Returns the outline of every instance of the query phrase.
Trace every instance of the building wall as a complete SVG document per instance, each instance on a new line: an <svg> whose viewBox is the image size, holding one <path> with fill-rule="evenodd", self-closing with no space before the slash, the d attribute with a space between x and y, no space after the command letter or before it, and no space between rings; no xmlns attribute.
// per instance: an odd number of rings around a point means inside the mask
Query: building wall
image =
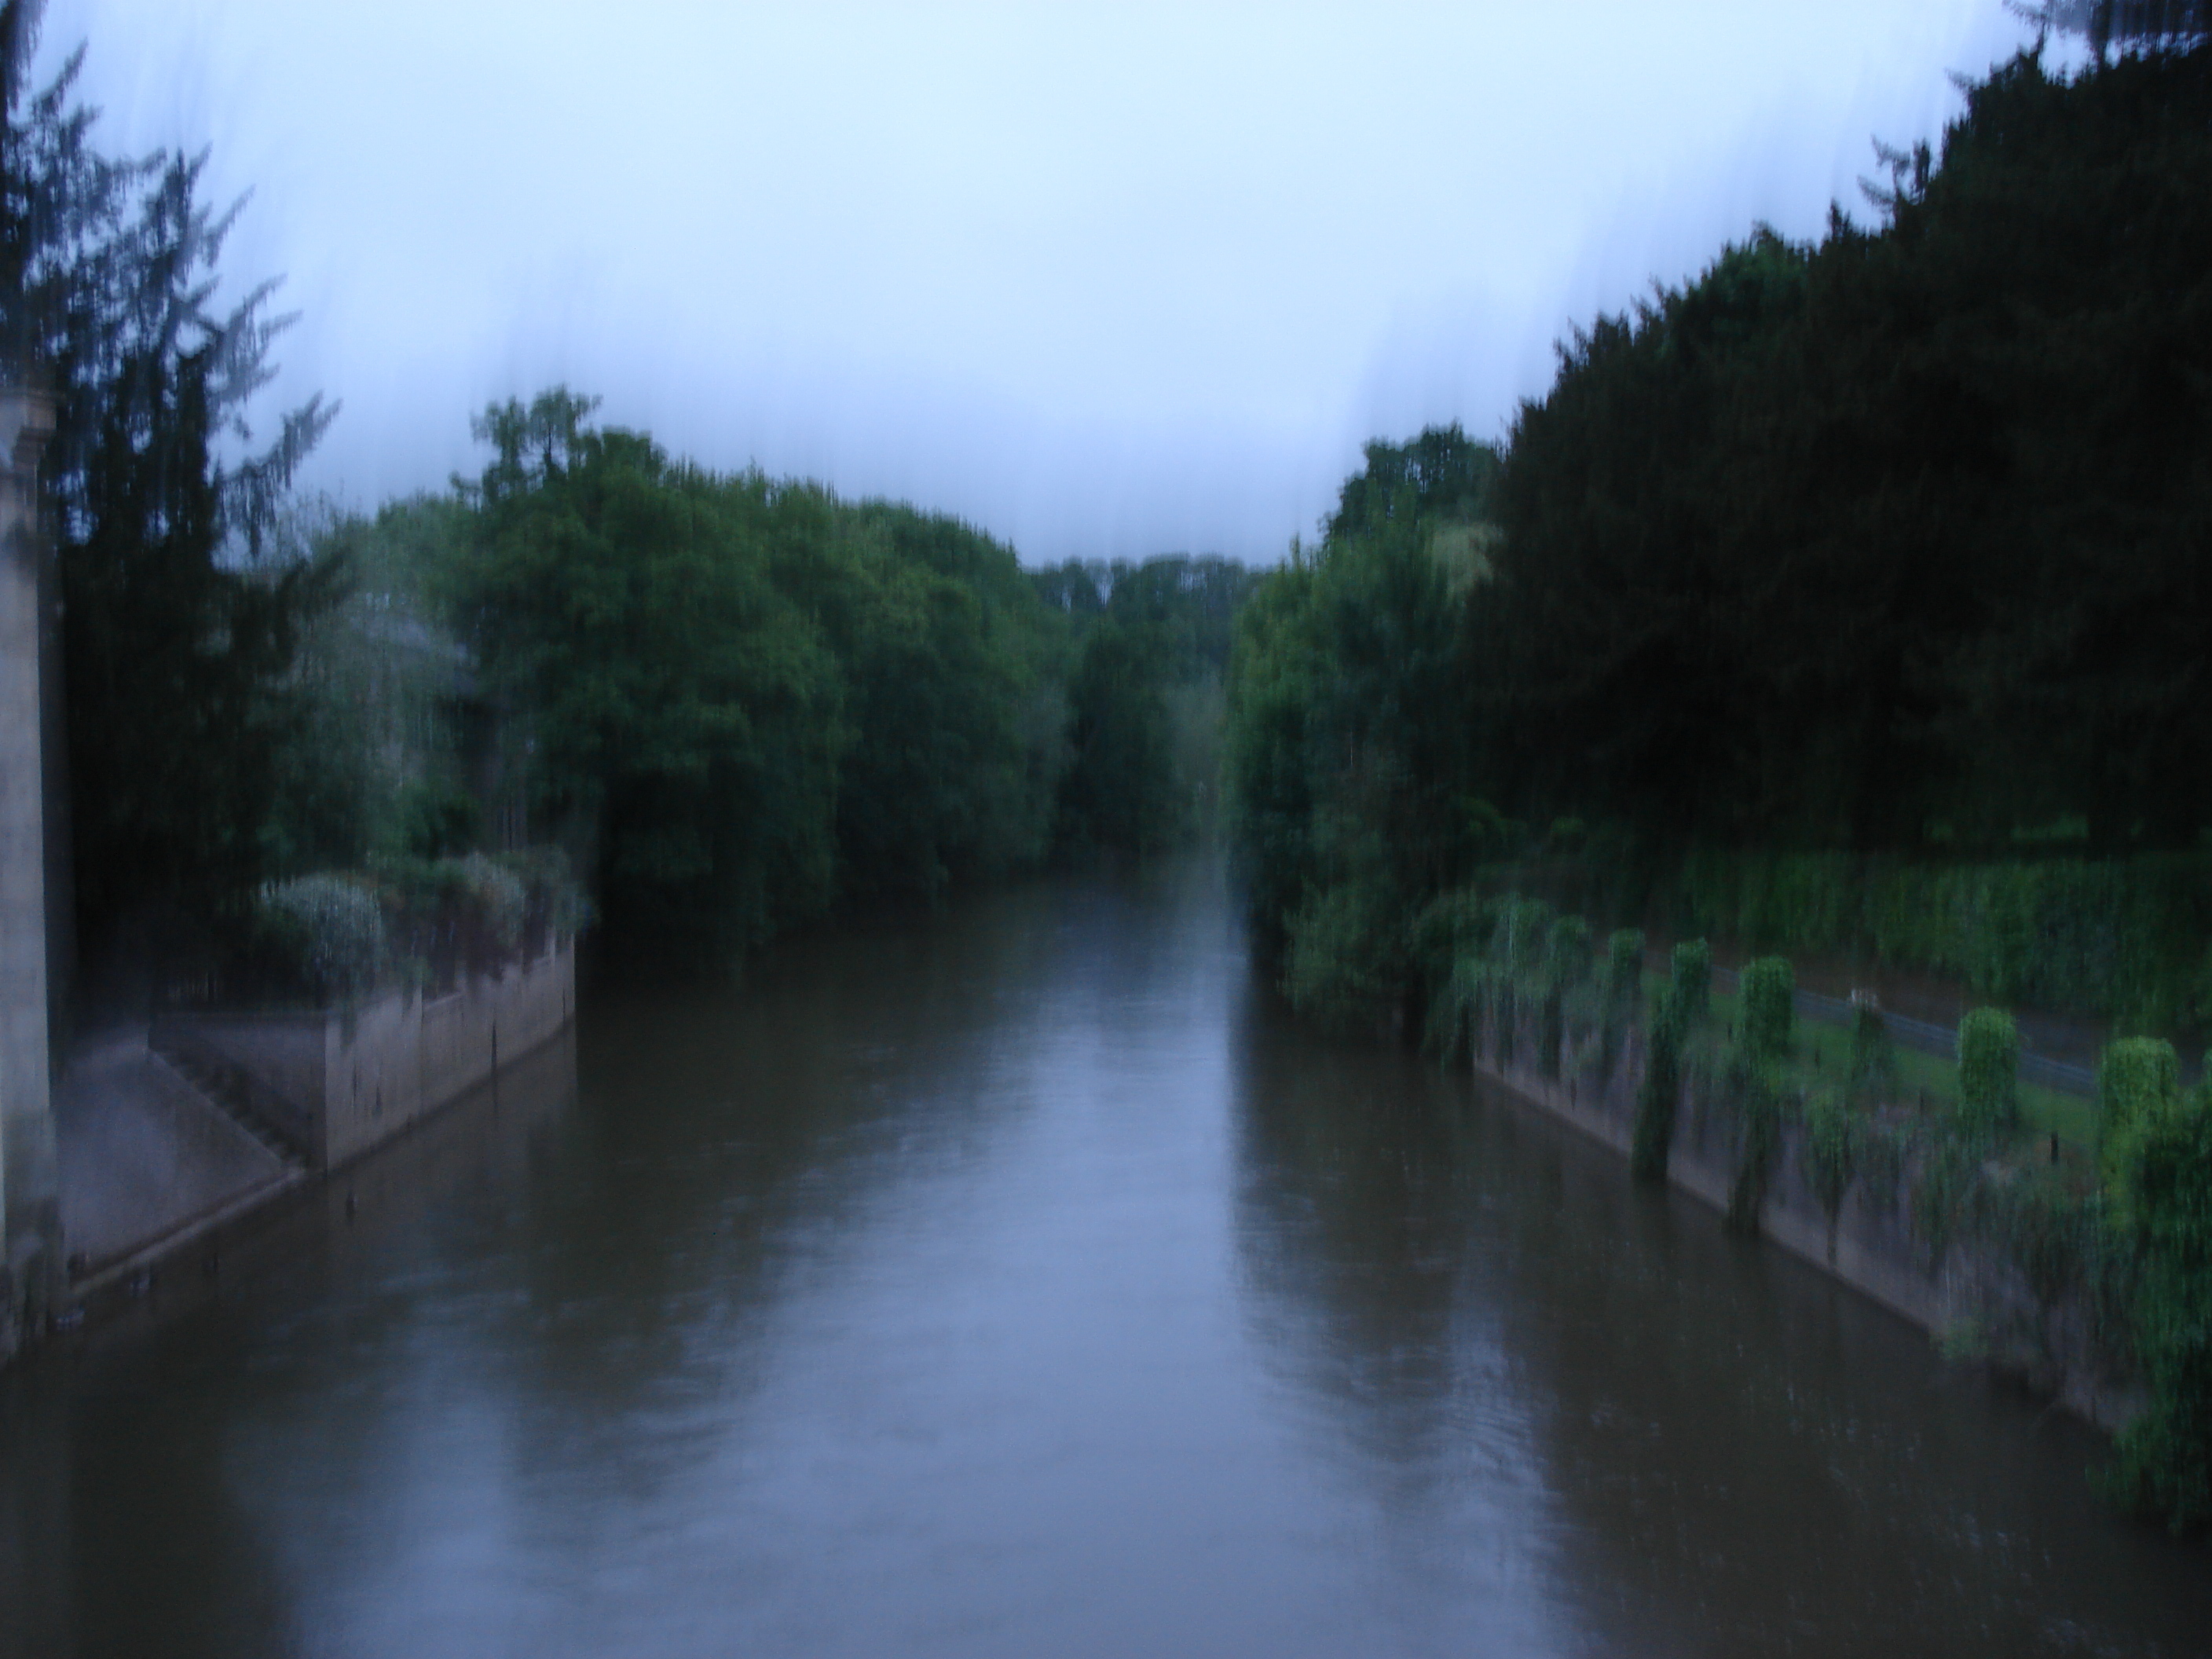
<svg viewBox="0 0 2212 1659"><path fill-rule="evenodd" d="M36 464L53 420L49 403L21 391L0 391L0 1358L44 1323L61 1261L50 1068L47 893L46 719L41 697L47 605L43 602L45 560L37 526Z"/></svg>

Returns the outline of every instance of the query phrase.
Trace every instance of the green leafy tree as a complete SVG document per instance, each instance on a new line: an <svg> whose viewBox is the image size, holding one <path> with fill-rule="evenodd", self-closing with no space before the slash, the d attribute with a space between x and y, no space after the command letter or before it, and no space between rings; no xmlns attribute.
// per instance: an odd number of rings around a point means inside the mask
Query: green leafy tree
<svg viewBox="0 0 2212 1659"><path fill-rule="evenodd" d="M1957 1035L1960 1096L1957 1110L1960 1127L1972 1135L1984 1136L2008 1134L2018 1126L2017 1080L2019 1040L2013 1016L2002 1010L1984 1008L1970 1011L1960 1020Z"/></svg>
<svg viewBox="0 0 2212 1659"><path fill-rule="evenodd" d="M2183 1531L2212 1526L2212 1114L2200 1092L2157 1103L2128 1125L2108 1152L2122 1225L2136 1254L2136 1285L2130 1311L2136 1359L2148 1389L2146 1408L2118 1435L2113 1481L2120 1497Z"/></svg>
<svg viewBox="0 0 2212 1659"><path fill-rule="evenodd" d="M644 435L586 427L592 401L558 390L489 409L475 428L495 452L472 495L482 517L477 541L448 580L451 611L490 680L528 714L541 821L565 827L596 872L611 945L618 952L690 963L733 959L781 924L820 909L832 895L836 768L850 741L836 665L816 626L777 586L776 565L810 565L831 532L830 502L817 491L773 485L756 475L726 481L675 465Z"/></svg>

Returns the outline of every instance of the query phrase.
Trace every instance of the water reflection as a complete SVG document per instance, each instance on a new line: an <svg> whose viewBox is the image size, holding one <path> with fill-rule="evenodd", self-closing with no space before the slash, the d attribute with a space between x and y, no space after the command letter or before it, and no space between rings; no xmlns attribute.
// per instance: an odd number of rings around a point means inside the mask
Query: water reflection
<svg viewBox="0 0 2212 1659"><path fill-rule="evenodd" d="M1045 884L952 909L793 941L737 991L595 998L577 1045L356 1171L208 1285L0 1381L0 1653L901 1655L2200 1651L2212 1626L2201 1556L2111 1522L2085 1497L2081 1437L1937 1366L1920 1338L1784 1261L1729 1245L1704 1213L1628 1192L1617 1159L1408 1059L1328 1043L1287 1023L1252 981L1214 871L1194 865L1121 880Z"/></svg>
<svg viewBox="0 0 2212 1659"><path fill-rule="evenodd" d="M2196 1653L2212 1646L2212 1589L2203 1552L2116 1522L2094 1502L2084 1478L2097 1443L2070 1422L1937 1360L1923 1336L1785 1257L1724 1237L1714 1216L1675 1195L1631 1191L1618 1158L1516 1105L1399 1060L1330 1047L1298 1030L1262 999L1248 1013L1241 1107L1249 1171L1239 1187L1252 1279L1277 1364L1342 1425L1379 1506L1401 1506L1444 1560L1480 1559L1509 1548L1549 1582L1554 1615L1571 1621L1570 1645L1631 1653Z"/></svg>

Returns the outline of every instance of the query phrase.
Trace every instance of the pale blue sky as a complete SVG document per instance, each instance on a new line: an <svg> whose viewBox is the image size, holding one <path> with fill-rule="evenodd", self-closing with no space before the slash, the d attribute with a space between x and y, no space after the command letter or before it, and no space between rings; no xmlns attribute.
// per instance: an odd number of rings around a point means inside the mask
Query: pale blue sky
<svg viewBox="0 0 2212 1659"><path fill-rule="evenodd" d="M1364 440L1452 419L1487 437L1550 378L1552 340L1660 278L1680 280L1760 218L1808 237L1873 165L1869 141L1931 138L1960 105L1950 73L1979 74L2026 38L2000 0L1554 0L1554 3L981 6L382 0L374 7L266 0L50 0L41 56L88 43L84 83L109 148L212 143L216 191L254 191L226 263L234 280L287 273L283 398L319 387L346 405L304 482L361 506L478 466L466 421L484 403L564 380L705 465L817 475L848 495L889 494L972 519L1036 560L1190 550L1268 561L1326 511Z"/></svg>

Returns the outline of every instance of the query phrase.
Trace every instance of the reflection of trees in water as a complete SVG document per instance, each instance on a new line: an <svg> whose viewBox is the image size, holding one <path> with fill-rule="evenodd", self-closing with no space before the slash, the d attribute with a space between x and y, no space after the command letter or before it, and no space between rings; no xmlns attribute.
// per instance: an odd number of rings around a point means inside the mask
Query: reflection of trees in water
<svg viewBox="0 0 2212 1659"><path fill-rule="evenodd" d="M1464 1224L1453 1205L1451 1152L1440 1079L1389 1056L1334 1048L1281 1021L1256 1002L1243 1012L1244 1038L1236 1071L1240 1146L1237 1229L1244 1276L1261 1294L1254 1315L1267 1325L1272 1357L1305 1382L1355 1412L1346 1424L1377 1456L1401 1462L1448 1436L1455 1357L1472 1334L1462 1329Z"/></svg>
<svg viewBox="0 0 2212 1659"><path fill-rule="evenodd" d="M1033 976L1044 929L1025 926L1022 904L1005 900L908 927L829 932L777 946L742 988L606 995L588 1018L581 1060L581 1107L556 1151L537 1169L514 1252L523 1267L526 1298L504 1331L520 1387L582 1407L619 1437L621 1414L675 1376L744 1363L727 1337L775 1297L783 1269L812 1249L829 1247L885 1184L975 1152L990 1130L994 1096L972 1080L989 1067L994 1020L1006 988Z"/></svg>
<svg viewBox="0 0 2212 1659"><path fill-rule="evenodd" d="M225 1425L231 1407L169 1373L160 1353L137 1352L113 1359L90 1382L67 1362L36 1358L0 1384L0 1659L46 1659L59 1655L274 1654L299 1651L299 1619L252 1516L236 1503L228 1477Z"/></svg>
<svg viewBox="0 0 2212 1659"><path fill-rule="evenodd" d="M1498 1651L1577 1651L1592 1641L1589 1614L1555 1587L1581 1575L1559 1559L1574 1538L1559 1525L1542 1458L1544 1396L1528 1386L1498 1305L1497 1263L1473 1243L1485 1220L1467 1201L1460 1087L1411 1057L1328 1044L1294 1024L1258 994L1238 1013L1236 1096L1237 1240L1252 1320L1269 1362L1302 1390L1327 1441L1349 1447L1351 1476L1378 1518L1399 1617Z"/></svg>
<svg viewBox="0 0 2212 1659"><path fill-rule="evenodd" d="M1632 1650L2004 1653L2207 1650L2212 1607L2201 1564L2101 1511L2082 1477L2089 1437L1936 1364L1920 1334L1769 1248L1726 1239L1716 1218L1680 1198L1632 1189L1620 1159L1508 1103L1484 1101L1400 1056L1331 1048L1257 1007L1245 1017L1240 1074L1240 1241L1278 1363L1314 1394L1395 1502L1422 1482L1490 1478L1510 1462L1532 1487L1521 1523L1554 1519L1548 1562L1585 1616Z"/></svg>

